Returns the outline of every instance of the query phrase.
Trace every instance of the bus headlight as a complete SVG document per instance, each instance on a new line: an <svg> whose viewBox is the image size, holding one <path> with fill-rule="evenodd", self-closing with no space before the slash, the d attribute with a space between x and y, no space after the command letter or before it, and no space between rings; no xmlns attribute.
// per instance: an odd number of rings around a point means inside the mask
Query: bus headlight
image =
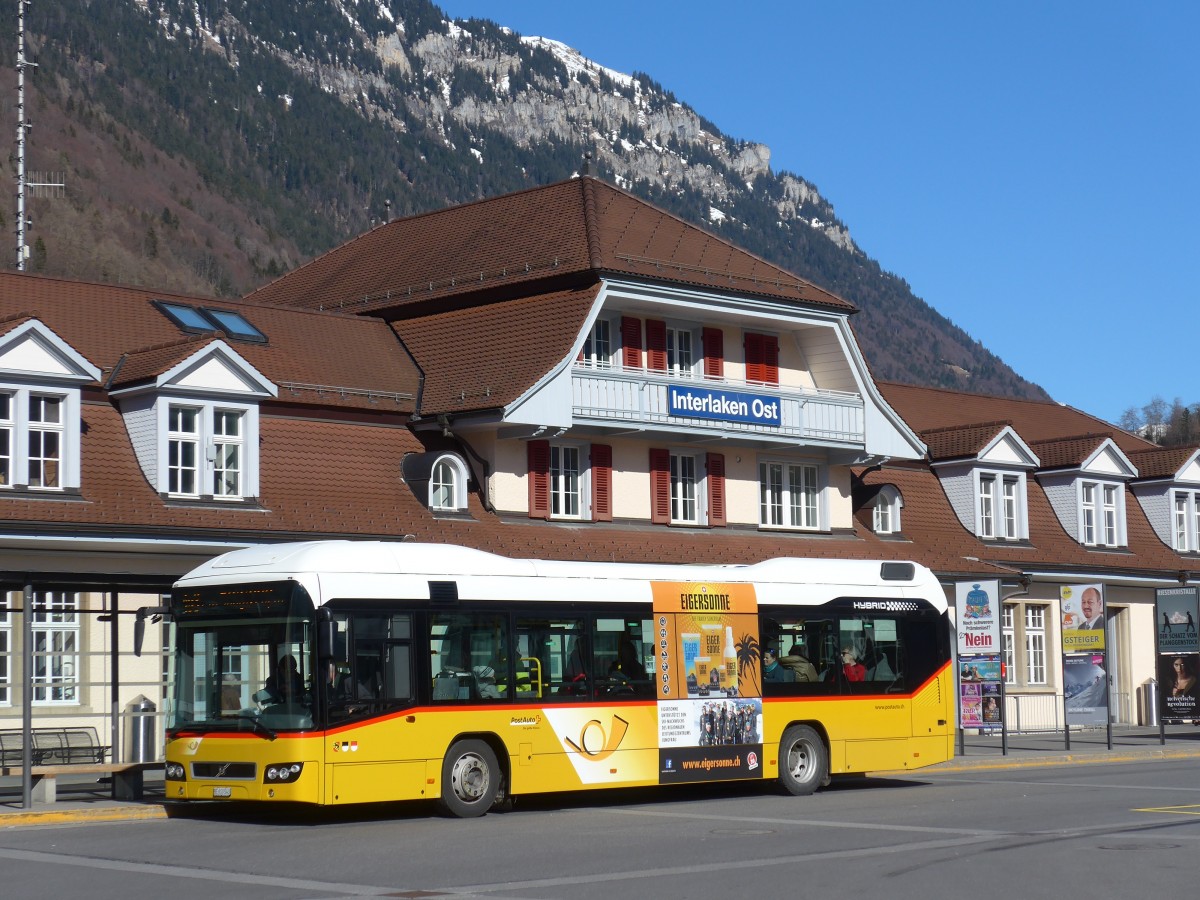
<svg viewBox="0 0 1200 900"><path fill-rule="evenodd" d="M295 781L302 772L303 763L283 763L281 764L273 764L267 767L265 772L264 779L267 782L278 782L283 783Z"/></svg>
<svg viewBox="0 0 1200 900"><path fill-rule="evenodd" d="M181 781L186 780L185 770L182 764L169 762L165 764L164 775L165 779L171 781Z"/></svg>

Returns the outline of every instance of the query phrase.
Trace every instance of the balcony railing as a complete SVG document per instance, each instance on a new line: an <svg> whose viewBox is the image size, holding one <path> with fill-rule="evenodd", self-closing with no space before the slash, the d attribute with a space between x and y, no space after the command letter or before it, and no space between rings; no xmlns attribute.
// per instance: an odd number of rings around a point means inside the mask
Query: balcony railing
<svg viewBox="0 0 1200 900"><path fill-rule="evenodd" d="M849 446L861 446L865 443L863 398L857 393L772 386L712 378L683 378L666 373L640 369L606 368L577 364L572 371L572 411L575 420L608 425L620 424L632 426L744 435L755 438L776 437ZM669 386L734 391L778 401L778 423L746 422L674 413L670 409Z"/></svg>

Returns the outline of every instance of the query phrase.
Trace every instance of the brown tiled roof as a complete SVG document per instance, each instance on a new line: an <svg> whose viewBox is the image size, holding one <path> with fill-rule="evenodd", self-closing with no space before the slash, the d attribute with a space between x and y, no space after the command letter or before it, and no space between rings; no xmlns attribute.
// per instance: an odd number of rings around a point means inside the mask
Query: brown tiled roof
<svg viewBox="0 0 1200 900"><path fill-rule="evenodd" d="M1162 478L1172 478L1200 449L1194 446L1190 447L1158 448L1129 454L1130 460L1138 468L1139 479Z"/></svg>
<svg viewBox="0 0 1200 900"><path fill-rule="evenodd" d="M1041 469L1075 468L1083 464L1112 434L1107 433L1064 436L1060 438L1044 439L1030 442L1031 447L1041 460Z"/></svg>
<svg viewBox="0 0 1200 900"><path fill-rule="evenodd" d="M932 429L921 432L919 436L927 446L930 460L942 460L977 456L1006 427L1012 423L1001 421L959 426L955 425Z"/></svg>
<svg viewBox="0 0 1200 900"><path fill-rule="evenodd" d="M422 415L498 408L512 402L565 358L579 333L599 289L598 285L586 289L534 296L396 322L392 325L426 376L420 411Z"/></svg>
<svg viewBox="0 0 1200 900"><path fill-rule="evenodd" d="M889 483L900 489L904 503L901 516L902 534L910 543L880 541L884 544L905 549L908 555L944 575L979 573L1011 578L1013 573L972 561L971 557L1017 571L1054 569L1094 572L1106 569L1148 575L1187 570L1200 575L1200 561L1181 557L1159 540L1137 501L1127 504L1128 549L1086 548L1064 531L1040 485L1033 479L1026 481L1030 542L982 541L961 525L935 474L927 469L912 467L886 467L859 473L866 490ZM862 518L859 525L865 530L867 520Z"/></svg>
<svg viewBox="0 0 1200 900"><path fill-rule="evenodd" d="M108 386L110 390L156 378L207 345L223 337L210 334L189 335L167 343L139 350L132 351L124 355L110 377Z"/></svg>
<svg viewBox="0 0 1200 900"><path fill-rule="evenodd" d="M919 387L891 382L879 382L878 386L889 404L917 433L948 426L964 426L986 421L1007 421L1026 443L1069 435L1100 433L1110 435L1125 454L1155 447L1151 443L1077 409L1050 401L1030 400L974 394L943 389Z"/></svg>
<svg viewBox="0 0 1200 900"><path fill-rule="evenodd" d="M483 291L494 291L540 280L584 277L588 282L605 273L756 295L854 312L853 304L597 178L583 177L385 223L258 290L247 298L259 303L360 312L386 310L388 319L398 317L402 307Z"/></svg>
<svg viewBox="0 0 1200 900"><path fill-rule="evenodd" d="M312 404L405 412L413 410L420 377L387 325L379 320L334 313L323 313L177 295L140 288L97 284L14 273L0 273L0 316L35 317L109 377L122 357L135 351L162 348L166 359L170 354L168 347L190 338L150 304L154 298L192 305L237 310L269 338L266 344L228 340L229 345L263 375L281 387L279 399ZM139 364L142 376L148 376L159 362L147 356ZM123 383L129 383L135 371L117 373ZM0 327L0 335L17 326Z"/></svg>

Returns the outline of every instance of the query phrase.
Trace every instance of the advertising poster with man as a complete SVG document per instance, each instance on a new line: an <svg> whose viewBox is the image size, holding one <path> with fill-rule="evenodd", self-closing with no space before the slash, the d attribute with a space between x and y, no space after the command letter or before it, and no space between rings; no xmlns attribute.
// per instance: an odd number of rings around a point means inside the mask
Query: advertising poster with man
<svg viewBox="0 0 1200 900"><path fill-rule="evenodd" d="M1002 726L1002 681L1000 647L1000 583L997 579L956 583L956 624L959 667L960 725L964 728L974 728L984 732L998 731Z"/></svg>
<svg viewBox="0 0 1200 900"><path fill-rule="evenodd" d="M653 584L656 649L656 676L659 718L660 784L753 777L762 774L762 710L757 605L753 585L718 583L662 583Z"/></svg>
<svg viewBox="0 0 1200 900"><path fill-rule="evenodd" d="M1105 613L1104 586L1100 584L1084 584L1080 585L1065 585L1060 588L1062 646L1065 653L1105 650Z"/></svg>

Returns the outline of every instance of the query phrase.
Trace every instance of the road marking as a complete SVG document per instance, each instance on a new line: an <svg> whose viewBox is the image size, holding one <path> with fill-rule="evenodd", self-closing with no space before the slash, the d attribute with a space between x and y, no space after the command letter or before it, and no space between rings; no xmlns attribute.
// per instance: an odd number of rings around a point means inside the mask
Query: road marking
<svg viewBox="0 0 1200 900"><path fill-rule="evenodd" d="M756 824L766 824L836 828L898 832L921 832L926 833L985 837L1008 836L1012 832L983 829L958 828L912 825L896 825L880 823L815 819L724 816L720 817L723 824L733 822ZM610 809L606 811L621 815L703 820L708 822L709 818L687 813L655 810L621 809Z"/></svg>
<svg viewBox="0 0 1200 900"><path fill-rule="evenodd" d="M1180 815L1200 816L1200 805L1185 805L1181 806L1156 807L1140 808L1135 808L1133 812L1164 813Z"/></svg>

